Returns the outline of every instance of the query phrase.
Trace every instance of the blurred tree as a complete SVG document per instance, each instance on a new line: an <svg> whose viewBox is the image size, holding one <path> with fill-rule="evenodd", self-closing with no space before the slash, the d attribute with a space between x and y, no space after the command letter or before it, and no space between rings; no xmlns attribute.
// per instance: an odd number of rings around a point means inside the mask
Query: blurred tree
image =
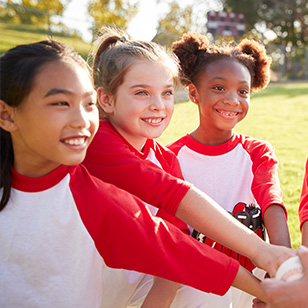
<svg viewBox="0 0 308 308"><path fill-rule="evenodd" d="M304 46L308 46L308 4L307 0L221 0L225 10L232 10L233 12L246 14L247 20L247 31L253 31L258 32L258 34L262 36L266 31L264 30L271 30L276 36L275 42L287 46L296 46L300 47Z"/></svg>
<svg viewBox="0 0 308 308"><path fill-rule="evenodd" d="M94 33L99 30L103 26L114 25L121 28L126 29L130 20L135 16L138 11L139 1L131 2L133 1L127 0L90 0L88 7L88 11L91 17L94 19L93 32Z"/></svg>
<svg viewBox="0 0 308 308"><path fill-rule="evenodd" d="M8 21L12 21L17 23L24 24L46 25L50 23L50 16L57 15L62 15L66 7L71 0L25 0L17 1L7 0L5 5L3 5L3 11L1 7L1 19Z"/></svg>
<svg viewBox="0 0 308 308"><path fill-rule="evenodd" d="M170 47L174 41L178 40L182 35L183 33L187 32L191 29L192 23L192 7L191 5L181 8L177 2L178 1L173 1L169 3L169 9L166 15L159 19L159 23L157 29L157 33L153 40L155 42L165 46Z"/></svg>
<svg viewBox="0 0 308 308"><path fill-rule="evenodd" d="M208 11L213 10L221 10L222 6L220 0L195 0L188 2L191 4L186 4L186 6L179 5L184 3L180 0L173 0L169 1L161 0L157 0L158 5L163 4L168 6L168 9L166 15L164 15L159 19L159 23L157 29L157 34L153 40L156 42L168 47L171 47L172 43L177 40L185 33L191 31L202 33L206 34L206 15Z"/></svg>

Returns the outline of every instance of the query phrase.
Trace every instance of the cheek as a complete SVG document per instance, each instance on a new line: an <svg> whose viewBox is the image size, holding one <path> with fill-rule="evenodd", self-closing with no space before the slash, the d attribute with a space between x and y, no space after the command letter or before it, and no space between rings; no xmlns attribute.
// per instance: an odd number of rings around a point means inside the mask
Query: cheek
<svg viewBox="0 0 308 308"><path fill-rule="evenodd" d="M245 108L246 106L245 110L246 108L246 113L248 113L250 108L250 101L248 101L250 100L246 101Z"/></svg>
<svg viewBox="0 0 308 308"><path fill-rule="evenodd" d="M95 131L95 133L98 129L99 125L99 113L97 107L91 114L90 118L90 122L91 122L93 127Z"/></svg>
<svg viewBox="0 0 308 308"><path fill-rule="evenodd" d="M174 111L174 100L170 100L172 101L168 102L165 104L165 108L170 116L172 116L172 115Z"/></svg>

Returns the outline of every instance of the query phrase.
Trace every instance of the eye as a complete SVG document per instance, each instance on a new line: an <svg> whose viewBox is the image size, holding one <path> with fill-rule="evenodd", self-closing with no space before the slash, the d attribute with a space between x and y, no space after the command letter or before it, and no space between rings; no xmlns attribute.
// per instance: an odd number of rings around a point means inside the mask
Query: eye
<svg viewBox="0 0 308 308"><path fill-rule="evenodd" d="M173 96L174 92L173 94L173 90L169 89L171 90L167 90L162 94L165 96Z"/></svg>
<svg viewBox="0 0 308 308"><path fill-rule="evenodd" d="M96 101L92 101L88 103L85 105L88 107L96 106L97 105Z"/></svg>
<svg viewBox="0 0 308 308"><path fill-rule="evenodd" d="M58 102L52 103L52 105L57 106L69 106L69 103L65 101L62 101Z"/></svg>
<svg viewBox="0 0 308 308"><path fill-rule="evenodd" d="M213 86L213 89L219 91L224 91L224 87L219 85L215 85L217 86Z"/></svg>
<svg viewBox="0 0 308 308"><path fill-rule="evenodd" d="M135 95L142 96L146 96L147 94L147 92L143 90L142 90L135 92Z"/></svg>
<svg viewBox="0 0 308 308"><path fill-rule="evenodd" d="M246 95L244 96L249 95L249 91L245 89L242 89L238 92L242 95Z"/></svg>

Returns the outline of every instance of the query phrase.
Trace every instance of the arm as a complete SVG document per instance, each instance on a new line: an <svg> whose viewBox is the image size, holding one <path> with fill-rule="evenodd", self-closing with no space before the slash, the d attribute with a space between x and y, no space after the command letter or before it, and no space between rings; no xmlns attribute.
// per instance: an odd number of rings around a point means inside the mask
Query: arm
<svg viewBox="0 0 308 308"><path fill-rule="evenodd" d="M234 218L209 197L201 191L196 188L192 187L182 200L177 210L176 215L198 230L212 239L245 256L251 259L255 265L267 271L273 277L281 263L288 258L295 255L294 251L285 247L270 245L265 242L252 231L246 227Z"/></svg>
<svg viewBox="0 0 308 308"><path fill-rule="evenodd" d="M269 237L270 243L277 245L283 245L281 246L291 247L290 235L289 234L285 211L280 205L273 204L266 209L263 215L264 224L267 230Z"/></svg>
<svg viewBox="0 0 308 308"><path fill-rule="evenodd" d="M188 183L165 172L151 162L141 159L136 151L105 121L99 130L89 148L85 163L91 174L96 176L105 181L113 184L133 194L149 204L162 208L172 214L174 214L191 226L204 234L214 240L241 254L245 255L253 261L255 265L264 269L270 273L274 274L281 262L285 260L286 256L290 256L291 252L281 251L264 246L264 242L257 236L247 228L233 218L205 194ZM259 251L269 252L259 255Z"/></svg>
<svg viewBox="0 0 308 308"><path fill-rule="evenodd" d="M141 308L154 308L158 307L163 308L169 308L175 296L179 286L179 284L170 281L155 277L152 289L149 292ZM236 276L232 284L235 287L255 296L264 301L267 301L265 294L260 285L260 280L254 276L248 271L244 267L240 266Z"/></svg>
<svg viewBox="0 0 308 308"><path fill-rule="evenodd" d="M237 288L242 290L243 291L255 296L261 300L265 302L267 302L267 298L263 289L261 289L260 280L253 275L243 267L241 266L240 265L238 273L235 278L232 285Z"/></svg>
<svg viewBox="0 0 308 308"><path fill-rule="evenodd" d="M302 245L306 246L307 248L308 246L308 221L307 221L303 223L302 226L301 233L302 231Z"/></svg>
<svg viewBox="0 0 308 308"><path fill-rule="evenodd" d="M98 131L88 149L86 157L83 163L91 174L106 182L114 185L131 193L147 203L157 207L162 208L173 215L180 201L192 185L166 172L149 160L145 160L141 153L134 148L106 121L102 121Z"/></svg>
<svg viewBox="0 0 308 308"><path fill-rule="evenodd" d="M300 202L298 213L299 214L300 226L302 234L302 244L308 247L308 159L306 163L306 168L304 178L302 189L301 193Z"/></svg>
<svg viewBox="0 0 308 308"><path fill-rule="evenodd" d="M158 308L156 307L165 308L169 308L175 296L180 284L167 280L158 277L154 277L154 280L153 285L151 289L147 295L141 307L142 308Z"/></svg>
<svg viewBox="0 0 308 308"><path fill-rule="evenodd" d="M248 148L253 164L252 169L254 176L252 184L252 190L255 198L262 210L262 215L265 227L269 236L270 243L277 245L283 245L281 246L291 247L290 237L287 222L287 212L283 204L282 198L282 194L277 169L278 171L278 160L275 154L274 149L269 143L257 140L251 143L251 150Z"/></svg>
<svg viewBox="0 0 308 308"><path fill-rule="evenodd" d="M204 291L222 295L229 289L237 273L239 266L238 262L211 248L198 242L171 224L150 214L143 202L126 192L112 185L102 182L88 174L85 168L80 168L84 176L74 176L70 186L82 221L89 234L92 238L98 251L102 256L107 265L114 268L120 268L142 272L184 284ZM86 194L84 187L87 187Z"/></svg>

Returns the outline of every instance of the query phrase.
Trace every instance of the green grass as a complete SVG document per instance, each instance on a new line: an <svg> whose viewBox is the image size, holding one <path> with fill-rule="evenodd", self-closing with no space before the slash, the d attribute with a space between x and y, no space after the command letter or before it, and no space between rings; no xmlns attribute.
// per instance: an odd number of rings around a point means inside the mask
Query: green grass
<svg viewBox="0 0 308 308"><path fill-rule="evenodd" d="M0 41L0 54L2 54L9 49L16 46L15 45L32 43L37 41L44 40L49 38L48 32L46 29L32 25L21 25L9 24L0 22L0 34L1 32ZM55 33L52 38L65 44L69 46L79 53L84 59L86 59L91 47L91 44L84 42L80 38L76 37L69 37L59 33Z"/></svg>
<svg viewBox="0 0 308 308"><path fill-rule="evenodd" d="M298 209L300 195L304 173L304 168L305 162L308 156L308 83L296 83L294 84L275 84L260 92L252 95L250 112L246 118L236 126L235 131L249 135L259 139L267 140L275 147L277 156L280 162L278 171L283 193L283 200L288 212L288 223L293 247L296 248L301 244L301 236L299 228ZM166 144L177 139L187 133L194 130L199 123L197 106L190 102L176 104L173 117L169 126L159 140L162 144Z"/></svg>

